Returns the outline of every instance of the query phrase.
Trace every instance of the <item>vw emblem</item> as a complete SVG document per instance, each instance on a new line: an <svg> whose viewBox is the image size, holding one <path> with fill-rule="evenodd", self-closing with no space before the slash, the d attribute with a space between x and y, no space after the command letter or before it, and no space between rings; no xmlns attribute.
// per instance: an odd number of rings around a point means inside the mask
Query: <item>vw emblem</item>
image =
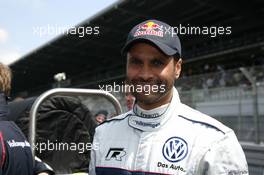
<svg viewBox="0 0 264 175"><path fill-rule="evenodd" d="M168 161L173 162L178 162L184 159L188 153L188 147L187 142L183 139L179 137L172 137L168 139L163 146L163 150L162 151L163 155Z"/></svg>

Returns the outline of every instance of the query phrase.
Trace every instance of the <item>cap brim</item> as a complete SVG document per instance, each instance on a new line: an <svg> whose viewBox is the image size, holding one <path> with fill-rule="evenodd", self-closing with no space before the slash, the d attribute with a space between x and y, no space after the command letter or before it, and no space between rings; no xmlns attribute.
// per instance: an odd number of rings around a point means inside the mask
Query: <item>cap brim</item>
<svg viewBox="0 0 264 175"><path fill-rule="evenodd" d="M136 43L141 42L150 43L154 45L166 55L171 56L175 55L176 53L180 53L177 50L173 49L162 43L156 40L149 39L145 38L134 38L134 39L126 43L124 47L122 48L121 53L123 55L125 55L132 46L133 45Z"/></svg>

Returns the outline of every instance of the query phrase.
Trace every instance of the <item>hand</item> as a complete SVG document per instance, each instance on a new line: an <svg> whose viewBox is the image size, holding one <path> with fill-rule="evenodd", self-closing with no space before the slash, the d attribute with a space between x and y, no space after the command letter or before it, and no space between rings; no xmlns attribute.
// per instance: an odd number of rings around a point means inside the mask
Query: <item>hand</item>
<svg viewBox="0 0 264 175"><path fill-rule="evenodd" d="M50 175L48 173L44 172L40 173L37 175Z"/></svg>

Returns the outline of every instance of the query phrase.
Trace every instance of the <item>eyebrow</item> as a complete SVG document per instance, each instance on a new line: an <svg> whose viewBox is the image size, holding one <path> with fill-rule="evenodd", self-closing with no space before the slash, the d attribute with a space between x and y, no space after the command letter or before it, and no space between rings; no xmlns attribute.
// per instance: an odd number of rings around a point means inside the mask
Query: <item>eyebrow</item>
<svg viewBox="0 0 264 175"><path fill-rule="evenodd" d="M153 57L152 61L153 60L158 60L165 61L169 61L169 58L160 56L158 57Z"/></svg>

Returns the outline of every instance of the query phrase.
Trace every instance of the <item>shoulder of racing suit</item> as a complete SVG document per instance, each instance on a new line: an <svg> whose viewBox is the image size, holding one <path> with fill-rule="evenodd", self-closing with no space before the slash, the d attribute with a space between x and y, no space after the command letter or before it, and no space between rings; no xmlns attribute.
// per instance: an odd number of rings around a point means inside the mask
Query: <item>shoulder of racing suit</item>
<svg viewBox="0 0 264 175"><path fill-rule="evenodd" d="M95 136L99 138L102 136L105 137L111 137L106 135L108 135L108 134L112 135L116 132L120 132L120 130L126 130L130 128L127 123L128 122L127 119L131 114L131 112L127 112L127 113L122 114L106 120L95 128ZM102 134L104 135L101 135Z"/></svg>
<svg viewBox="0 0 264 175"><path fill-rule="evenodd" d="M181 104L181 109L177 112L179 117L185 120L194 124L196 123L201 125L202 127L206 127L220 132L225 135L226 133L233 132L233 130L223 124L215 119L203 113L188 106L184 104ZM126 119L131 115L134 113L132 111L128 111L128 112L114 117L110 119L108 119L99 126L101 126L105 127L105 125L118 123L122 122L123 123L125 119Z"/></svg>
<svg viewBox="0 0 264 175"><path fill-rule="evenodd" d="M225 135L227 133L232 132L234 131L217 120L205 114L190 107L184 104L182 104L182 109L178 115L180 117L187 121L194 123L198 123L208 128L219 131Z"/></svg>

